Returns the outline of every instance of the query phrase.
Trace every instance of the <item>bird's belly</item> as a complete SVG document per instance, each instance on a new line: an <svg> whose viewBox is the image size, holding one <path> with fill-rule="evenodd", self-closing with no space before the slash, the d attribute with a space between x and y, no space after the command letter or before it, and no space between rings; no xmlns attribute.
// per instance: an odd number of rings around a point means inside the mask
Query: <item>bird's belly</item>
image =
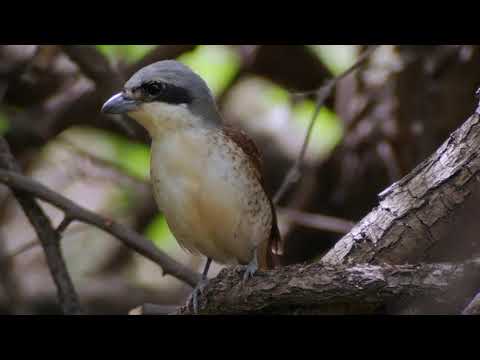
<svg viewBox="0 0 480 360"><path fill-rule="evenodd" d="M171 231L181 246L193 252L199 252L221 263L248 263L252 258L254 247L268 235L268 228L271 215L268 201L257 179L247 171L226 152L202 138L193 136L186 139L174 137L159 144L152 144L152 165L151 172L155 198L160 209L164 214Z"/></svg>

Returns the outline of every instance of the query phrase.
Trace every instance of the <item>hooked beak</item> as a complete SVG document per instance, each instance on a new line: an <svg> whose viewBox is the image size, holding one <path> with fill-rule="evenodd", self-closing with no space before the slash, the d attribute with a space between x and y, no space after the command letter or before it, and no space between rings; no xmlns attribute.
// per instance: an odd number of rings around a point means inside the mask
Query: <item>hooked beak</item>
<svg viewBox="0 0 480 360"><path fill-rule="evenodd" d="M116 114L120 114L129 112L133 111L137 109L138 103L136 100L129 98L123 93L119 93L114 95L104 103L101 109L101 113Z"/></svg>

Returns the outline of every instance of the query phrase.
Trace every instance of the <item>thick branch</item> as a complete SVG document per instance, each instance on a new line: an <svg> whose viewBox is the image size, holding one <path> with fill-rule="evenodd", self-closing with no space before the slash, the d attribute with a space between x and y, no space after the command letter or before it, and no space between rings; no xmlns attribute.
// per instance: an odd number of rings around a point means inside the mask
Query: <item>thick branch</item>
<svg viewBox="0 0 480 360"><path fill-rule="evenodd" d="M64 211L67 218L79 221L93 225L111 234L120 240L128 247L148 258L162 267L164 274L169 274L193 286L197 283L200 278L199 274L195 273L185 266L179 263L160 250L156 248L153 244L131 229L112 220L94 213L76 204L58 193L51 190L39 183L26 177L10 171L0 170L0 182L4 183L11 188L30 193L36 197L53 205Z"/></svg>
<svg viewBox="0 0 480 360"><path fill-rule="evenodd" d="M35 230L43 248L48 266L51 273L57 289L59 301L63 311L66 314L79 314L83 313L74 286L67 269L60 246L60 238L59 234L52 226L49 219L32 196L20 189L13 188L13 193L19 204ZM0 137L0 166L11 170L12 175L20 171L19 167L10 153L8 145L4 139Z"/></svg>
<svg viewBox="0 0 480 360"><path fill-rule="evenodd" d="M480 292L479 292L468 305L464 310L462 313L464 315L480 315Z"/></svg>
<svg viewBox="0 0 480 360"><path fill-rule="evenodd" d="M242 270L238 267L233 270L225 269L209 284L199 302L199 314L237 314L259 312L266 314L323 314L368 313L385 310L385 306L395 308L395 303L427 298L443 312L455 312L464 302L463 296L468 297L467 290L461 297L458 291L451 291L451 286L464 281L471 284L475 277L479 283L477 274L480 269L480 258L461 264L452 264L448 263L413 265L386 265L382 266L363 264L351 266L341 265L332 266L319 263L307 265L294 265L267 272L260 272L248 281L248 285L242 286ZM190 315L190 309L182 307L178 313Z"/></svg>
<svg viewBox="0 0 480 360"><path fill-rule="evenodd" d="M409 174L381 193L379 205L366 216L324 256L323 260L332 264L349 263L372 263L387 262L392 263L419 262L429 254L427 250L440 241L441 225L446 223L453 213L479 185L477 179L480 172L480 115L476 112L458 129L446 141L432 156L424 161ZM450 241L456 241L455 237L450 237Z"/></svg>
<svg viewBox="0 0 480 360"><path fill-rule="evenodd" d="M70 59L77 64L82 72L100 86L107 86L112 88L121 86L122 80L118 72L114 70L108 60L95 46L87 45L66 45L61 47Z"/></svg>
<svg viewBox="0 0 480 360"><path fill-rule="evenodd" d="M433 288L424 287L425 283L418 283L414 273L410 274L409 281L400 283L394 274L412 271L417 268L408 266L394 267L394 273L385 273L388 268L356 266L363 275L357 280L345 266L349 264L371 264L417 262L426 258L429 249L439 241L439 224L447 221L478 185L477 179L480 172L480 115L478 110L429 158L423 162L408 175L380 194L380 204L361 221L325 255L322 262L304 267L300 265L260 274L244 289L240 287L238 275L233 271L226 271L208 287L206 294L201 300L203 312L230 313L261 311L274 312L279 308L313 309L318 312L331 312L328 304L333 304L336 312L350 311L352 303L354 312L370 312L383 301L404 294L413 298L420 295L442 298L435 292L460 279L453 275L462 267L437 268L433 265L424 265L417 269L427 269L427 281ZM349 309L338 309L337 304L347 302ZM478 282L478 276L470 280L467 288ZM367 285L378 280L380 287L362 285L366 281ZM441 274L446 268L451 274ZM436 278L441 280L436 289ZM457 241L456 237L449 237L451 241ZM322 263L331 266L324 269ZM184 308L181 313L189 313ZM390 294L389 289L396 290ZM206 306L205 299L210 300Z"/></svg>

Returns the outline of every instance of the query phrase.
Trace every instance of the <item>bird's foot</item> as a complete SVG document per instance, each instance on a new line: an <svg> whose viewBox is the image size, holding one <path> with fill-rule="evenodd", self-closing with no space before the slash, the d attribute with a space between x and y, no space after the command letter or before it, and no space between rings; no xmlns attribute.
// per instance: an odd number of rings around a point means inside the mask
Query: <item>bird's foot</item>
<svg viewBox="0 0 480 360"><path fill-rule="evenodd" d="M256 273L258 269L258 265L256 256L254 256L253 260L247 265L245 271L243 275L243 284L244 284Z"/></svg>
<svg viewBox="0 0 480 360"><path fill-rule="evenodd" d="M203 279L198 282L198 283L193 290L189 297L187 301L187 308L191 308L193 309L193 313L196 314L198 313L198 296L202 294L204 289L208 283L208 279Z"/></svg>

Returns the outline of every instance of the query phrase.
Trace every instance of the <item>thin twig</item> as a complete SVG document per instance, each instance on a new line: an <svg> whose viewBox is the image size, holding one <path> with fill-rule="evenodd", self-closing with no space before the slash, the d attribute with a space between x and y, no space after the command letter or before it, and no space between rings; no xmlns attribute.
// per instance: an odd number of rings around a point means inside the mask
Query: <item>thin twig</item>
<svg viewBox="0 0 480 360"><path fill-rule="evenodd" d="M291 221L297 224L312 228L344 234L349 232L353 227L355 223L344 219L318 214L314 214L296 210L287 208L279 208L280 212L286 214Z"/></svg>
<svg viewBox="0 0 480 360"><path fill-rule="evenodd" d="M30 250L35 248L40 245L40 243L37 238L35 238L19 246L11 252L0 257L0 263L3 261L8 261ZM79 233L83 230L82 226L75 226L77 227L70 228L68 232L69 236ZM63 233L65 229L62 230L60 227L61 223L56 229L59 234ZM64 224L63 226L68 226L68 224Z"/></svg>
<svg viewBox="0 0 480 360"><path fill-rule="evenodd" d="M363 53L353 65L341 74L329 80L322 86L316 90L308 92L295 93L292 95L298 95L317 94L315 109L312 116L299 154L293 165L286 175L284 180L273 198L274 204L278 204L290 187L299 181L301 177L301 169L314 125L319 112L324 103L340 80L350 74L365 62L378 45L372 46Z"/></svg>
<svg viewBox="0 0 480 360"><path fill-rule="evenodd" d="M0 257L0 262L8 260L21 254L36 247L37 246L41 243L37 240L33 240L31 241L26 243L20 246L12 252L8 254L5 254L1 259Z"/></svg>
<svg viewBox="0 0 480 360"><path fill-rule="evenodd" d="M63 219L59 225L56 229L57 233L62 234L65 230L70 224L73 220L72 218L67 215L63 218Z"/></svg>
<svg viewBox="0 0 480 360"><path fill-rule="evenodd" d="M168 274L177 278L194 287L200 279L200 275L173 259L165 253L157 248L149 241L131 229L117 222L92 212L80 206L63 196L49 189L43 185L27 177L10 171L0 170L0 182L1 182L12 188L30 193L36 197L53 205L62 210L68 218L76 220L93 225L113 235L121 241L128 247L141 254L161 266L164 274Z"/></svg>

